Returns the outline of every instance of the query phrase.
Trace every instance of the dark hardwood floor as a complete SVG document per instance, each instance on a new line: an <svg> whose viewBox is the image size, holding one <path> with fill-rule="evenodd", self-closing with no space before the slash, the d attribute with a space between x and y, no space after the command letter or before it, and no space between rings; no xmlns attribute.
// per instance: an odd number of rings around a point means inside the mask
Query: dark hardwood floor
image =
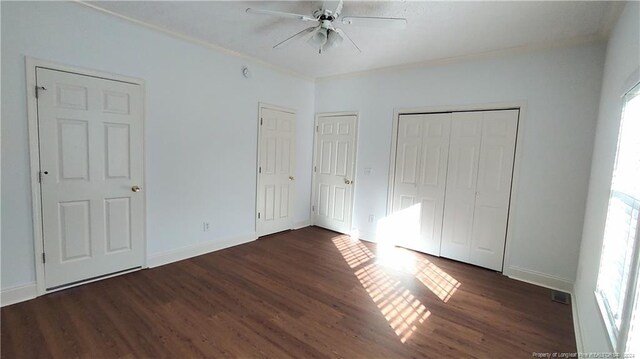
<svg viewBox="0 0 640 359"><path fill-rule="evenodd" d="M405 357L439 358L443 357L532 358L532 352L576 352L570 306L550 301L550 290L509 279L495 272L402 249L383 248L315 227L265 237L255 242L152 269L137 272L54 293L1 309L1 353L3 358L56 358L167 357L179 358L202 357L262 357L281 358L340 357L344 358Z"/></svg>

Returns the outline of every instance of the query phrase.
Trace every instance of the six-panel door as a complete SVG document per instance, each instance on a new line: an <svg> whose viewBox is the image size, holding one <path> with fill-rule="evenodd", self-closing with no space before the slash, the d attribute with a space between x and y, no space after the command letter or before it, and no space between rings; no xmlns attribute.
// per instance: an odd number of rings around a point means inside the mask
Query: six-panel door
<svg viewBox="0 0 640 359"><path fill-rule="evenodd" d="M343 116L319 116L317 124L314 173L314 195L313 208L314 224L342 233L350 233L353 195L353 186L355 157L356 123L357 117L353 114Z"/></svg>
<svg viewBox="0 0 640 359"><path fill-rule="evenodd" d="M293 204L295 189L295 126L295 114L263 107L261 111L260 139L257 202L258 209L257 232L259 236L265 235L290 229L293 227Z"/></svg>
<svg viewBox="0 0 640 359"><path fill-rule="evenodd" d="M37 98L42 181L41 186L45 258L45 288L52 288L124 270L142 266L144 260L143 195L131 189L143 185L143 135L141 86L133 84L41 68L37 68L37 85L43 87Z"/></svg>

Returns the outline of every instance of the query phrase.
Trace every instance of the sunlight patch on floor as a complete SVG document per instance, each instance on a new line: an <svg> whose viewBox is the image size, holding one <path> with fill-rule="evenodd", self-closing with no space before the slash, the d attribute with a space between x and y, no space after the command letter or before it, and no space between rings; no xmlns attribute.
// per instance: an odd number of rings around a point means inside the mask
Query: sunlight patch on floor
<svg viewBox="0 0 640 359"><path fill-rule="evenodd" d="M377 306L402 343L405 343L416 330L418 325L424 322L430 314L426 307L416 298L398 281L392 278L379 268L374 263L370 263L362 268L358 269L355 273L359 281Z"/></svg>
<svg viewBox="0 0 640 359"><path fill-rule="evenodd" d="M385 244L378 244L376 254L376 263L390 269L411 274L416 278L440 299L447 302L459 287L462 284L426 258L419 258L415 254L408 250L384 243Z"/></svg>
<svg viewBox="0 0 640 359"><path fill-rule="evenodd" d="M363 287L369 295L396 334L400 339L402 343L406 342L417 329L419 324L423 323L430 315L430 311L399 281L387 274L377 261L376 255L358 240L347 236L341 236L333 238L334 244L350 267L356 271L354 273ZM409 263L409 273L425 276L436 272L432 269L419 265L415 267L413 263ZM442 289L435 283L440 283L440 279L433 279L429 284L434 288L438 288L439 293ZM393 258L381 256L387 260ZM414 269L418 268L419 272Z"/></svg>
<svg viewBox="0 0 640 359"><path fill-rule="evenodd" d="M444 302L446 303L461 285L457 280L449 275L437 266L429 261L425 260L419 262L414 273L415 277Z"/></svg>
<svg viewBox="0 0 640 359"><path fill-rule="evenodd" d="M332 240L337 249L338 249L351 268L354 268L374 258L375 256L367 247L358 242L360 241L352 238L354 237L342 236L336 237Z"/></svg>
<svg viewBox="0 0 640 359"><path fill-rule="evenodd" d="M400 247L405 247L425 250L423 237L421 230L422 207L419 202L389 215L378 222L376 234L376 262L387 268L412 274L424 285L443 301L447 302L461 285L458 281L426 258L417 256L413 253Z"/></svg>

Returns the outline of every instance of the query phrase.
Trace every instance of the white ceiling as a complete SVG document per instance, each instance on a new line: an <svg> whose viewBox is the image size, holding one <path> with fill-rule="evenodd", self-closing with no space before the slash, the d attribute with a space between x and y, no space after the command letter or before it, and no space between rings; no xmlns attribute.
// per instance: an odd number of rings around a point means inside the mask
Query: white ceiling
<svg viewBox="0 0 640 359"><path fill-rule="evenodd" d="M98 1L91 5L215 45L257 58L265 62L314 78L404 64L470 55L516 47L529 46L602 35L611 24L617 5L606 2L563 2L547 1L525 2L360 2L346 1L341 15L406 17L409 22L405 30L355 27L335 22L362 48L362 53L353 50L346 41L338 48L319 54L304 41L300 40L283 49L271 49L277 43L312 24L306 22L245 13L247 7L284 11L311 15L312 11L322 5L318 2L290 1L197 1L193 2L173 1Z"/></svg>

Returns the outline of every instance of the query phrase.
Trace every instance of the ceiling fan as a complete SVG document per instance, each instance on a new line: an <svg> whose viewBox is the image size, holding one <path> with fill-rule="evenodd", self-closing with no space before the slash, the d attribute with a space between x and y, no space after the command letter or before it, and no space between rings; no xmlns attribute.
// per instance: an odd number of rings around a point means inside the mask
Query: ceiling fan
<svg viewBox="0 0 640 359"><path fill-rule="evenodd" d="M246 13L277 16L279 17L308 22L317 22L318 24L305 29L278 43L273 48L281 48L289 44L292 40L302 38L310 34L307 42L321 53L326 50L339 46L345 37L359 53L360 49L354 42L342 29L334 27L333 22L339 19L343 25L364 26L370 26L390 28L404 28L407 23L406 18L349 16L340 17L343 5L343 0L339 0L334 8L330 9L330 5L336 3L336 1L324 1L322 7L314 11L312 16L269 10L246 8Z"/></svg>

